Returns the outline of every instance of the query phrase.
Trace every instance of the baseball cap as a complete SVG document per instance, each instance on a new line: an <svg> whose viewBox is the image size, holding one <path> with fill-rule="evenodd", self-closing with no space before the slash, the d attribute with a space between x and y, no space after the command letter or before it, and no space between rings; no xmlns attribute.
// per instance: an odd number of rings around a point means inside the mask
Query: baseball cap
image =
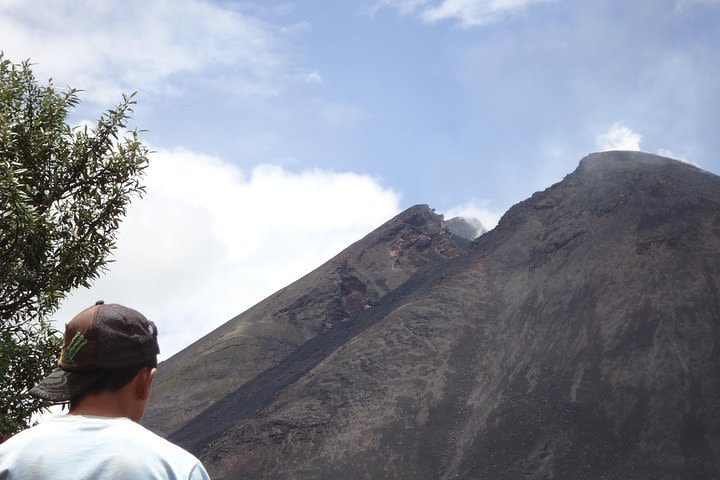
<svg viewBox="0 0 720 480"><path fill-rule="evenodd" d="M30 391L30 395L53 402L64 402L83 394L106 370L136 367L154 364L159 351L156 326L138 311L118 304L106 304L101 300L74 317L66 326L63 345L57 367L53 372Z"/></svg>

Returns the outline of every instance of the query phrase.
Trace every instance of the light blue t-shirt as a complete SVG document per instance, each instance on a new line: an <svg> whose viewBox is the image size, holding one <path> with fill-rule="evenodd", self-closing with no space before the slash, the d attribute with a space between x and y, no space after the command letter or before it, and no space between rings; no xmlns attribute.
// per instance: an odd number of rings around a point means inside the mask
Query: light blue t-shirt
<svg viewBox="0 0 720 480"><path fill-rule="evenodd" d="M0 480L22 479L43 480L71 479L75 480L96 479L152 479L175 480L209 480L208 475L200 461L188 452L151 432L128 418L73 415L66 415L53 418L14 436L0 445Z"/></svg>

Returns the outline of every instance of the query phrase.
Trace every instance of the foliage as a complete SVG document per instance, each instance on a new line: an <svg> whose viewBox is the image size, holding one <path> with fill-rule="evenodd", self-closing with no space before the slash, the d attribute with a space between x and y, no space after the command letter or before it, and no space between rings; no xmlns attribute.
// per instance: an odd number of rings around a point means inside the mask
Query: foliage
<svg viewBox="0 0 720 480"><path fill-rule="evenodd" d="M109 255L115 246L115 233L131 199L144 193L141 181L148 162L149 151L139 137L139 130L126 131L126 123L133 111L134 95L124 96L118 106L102 114L93 128L69 126L68 117L79 103L78 89L56 89L51 80L45 85L38 84L28 61L14 65L0 53L0 279L0 413L2 417L0 436L17 431L27 426L30 416L47 405L26 397L27 390L43 377L53 365L58 351L58 335L45 320L54 312L65 295L78 285L87 287L107 268Z"/></svg>
<svg viewBox="0 0 720 480"><path fill-rule="evenodd" d="M59 344L57 332L42 319L35 323L31 323L13 333L4 329L0 329L0 363L3 369L3 379L1 380L0 399L3 414L0 418L0 435L6 435L14 433L28 426L31 414L42 411L46 406L46 402L26 394L41 379L51 373L54 367L53 359L57 356Z"/></svg>

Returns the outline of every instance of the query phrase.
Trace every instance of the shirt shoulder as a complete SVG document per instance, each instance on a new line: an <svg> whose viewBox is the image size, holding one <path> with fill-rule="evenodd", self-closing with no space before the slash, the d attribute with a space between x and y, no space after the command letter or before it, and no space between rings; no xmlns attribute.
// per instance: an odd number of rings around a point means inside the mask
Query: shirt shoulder
<svg viewBox="0 0 720 480"><path fill-rule="evenodd" d="M126 418L68 416L49 420L16 435L0 445L0 478L28 478L25 474L37 475L32 478L65 478L58 473L72 473L74 478L97 478L101 476L109 478L153 478L173 480L206 480L208 476L201 462L187 451ZM38 473L37 468L32 472L24 472L30 465L41 465L47 466L47 476ZM7 477L2 475L10 470L17 474Z"/></svg>
<svg viewBox="0 0 720 480"><path fill-rule="evenodd" d="M194 472L206 472L200 461L194 455L177 445L152 432L136 422L124 418L117 421L108 432L111 441L131 445L134 451L132 456L140 463L144 465L161 465L167 469L171 469L178 478L197 478L201 479L206 477L194 477Z"/></svg>
<svg viewBox="0 0 720 480"><path fill-rule="evenodd" d="M200 462L195 456L181 447L152 432L141 425L131 421L126 421L123 426L126 430L127 439L135 439L139 446L156 454L182 462L193 466Z"/></svg>

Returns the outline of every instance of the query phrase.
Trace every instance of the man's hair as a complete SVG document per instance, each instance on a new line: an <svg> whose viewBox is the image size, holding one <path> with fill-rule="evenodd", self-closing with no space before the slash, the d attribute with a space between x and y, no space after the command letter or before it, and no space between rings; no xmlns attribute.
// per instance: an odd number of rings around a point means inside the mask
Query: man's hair
<svg viewBox="0 0 720 480"><path fill-rule="evenodd" d="M126 385L131 382L140 371L146 368L157 368L157 360L140 366L109 369L101 369L93 370L91 374L95 377L97 374L97 379L86 389L80 394L70 399L69 404L72 409L80 400L87 395L99 393L107 391L114 392L119 390Z"/></svg>

